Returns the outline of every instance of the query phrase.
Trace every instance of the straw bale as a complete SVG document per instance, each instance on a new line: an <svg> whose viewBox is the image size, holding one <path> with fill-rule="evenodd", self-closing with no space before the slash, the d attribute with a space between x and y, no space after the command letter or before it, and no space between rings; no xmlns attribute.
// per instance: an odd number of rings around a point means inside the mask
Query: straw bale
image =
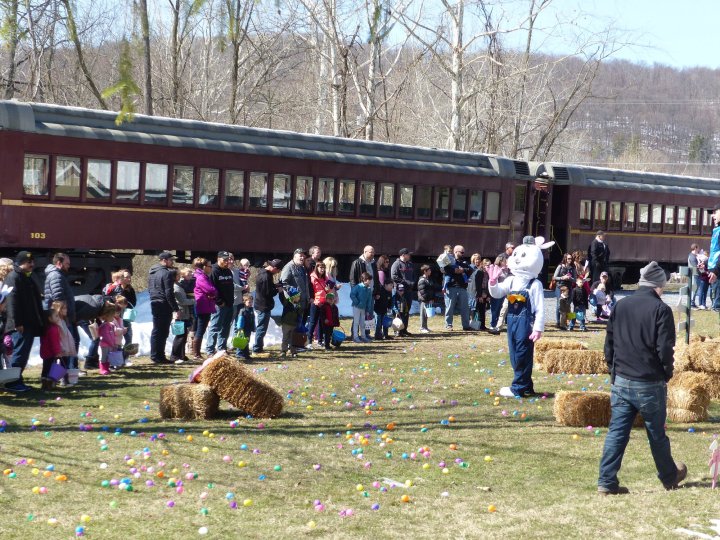
<svg viewBox="0 0 720 540"><path fill-rule="evenodd" d="M720 374L716 373L706 373L707 380L705 388L707 390L711 400L716 400L720 399Z"/></svg>
<svg viewBox="0 0 720 540"><path fill-rule="evenodd" d="M591 392L561 391L556 394L553 410L556 421L562 425L576 427L584 427L588 426L601 427L609 426L611 415L610 394L603 392ZM642 418L638 413L634 423L634 427L639 427L645 424Z"/></svg>
<svg viewBox="0 0 720 540"><path fill-rule="evenodd" d="M710 395L707 389L708 378L706 374L694 372L681 372L672 378L667 389L667 405L669 419L679 422L696 421L706 420L708 416L708 408L710 401ZM673 410L673 416L670 416L670 410ZM687 411L682 414L681 409ZM693 418L690 420L683 420L686 418Z"/></svg>
<svg viewBox="0 0 720 540"><path fill-rule="evenodd" d="M578 341L566 339L544 339L535 343L534 348L534 362L540 367L544 362L545 353L549 350L555 349L572 350L578 350L586 348L585 344Z"/></svg>
<svg viewBox="0 0 720 540"><path fill-rule="evenodd" d="M223 399L227 401L235 407L257 418L273 418L279 416L283 409L283 398L271 385L248 370L235 358L225 355L214 360L205 367L201 373L201 382L208 385Z"/></svg>
<svg viewBox="0 0 720 540"><path fill-rule="evenodd" d="M677 373L687 371L694 371L694 366L690 358L687 345L683 342L677 342L674 349L674 371Z"/></svg>
<svg viewBox="0 0 720 540"><path fill-rule="evenodd" d="M671 407L667 407L667 419L672 422L681 423L693 423L706 421L708 416L706 411L694 411Z"/></svg>
<svg viewBox="0 0 720 540"><path fill-rule="evenodd" d="M720 373L720 347L717 347L717 342L707 340L703 342L692 342L687 348L687 353L689 357L689 362L695 371L699 371L713 373Z"/></svg>
<svg viewBox="0 0 720 540"><path fill-rule="evenodd" d="M581 350L560 350L552 349L545 352L544 356L543 367L550 373L594 374L608 373L607 366L603 351Z"/></svg>
<svg viewBox="0 0 720 540"><path fill-rule="evenodd" d="M160 412L162 418L201 419L211 419L217 415L219 408L219 397L208 385L183 383L161 387Z"/></svg>

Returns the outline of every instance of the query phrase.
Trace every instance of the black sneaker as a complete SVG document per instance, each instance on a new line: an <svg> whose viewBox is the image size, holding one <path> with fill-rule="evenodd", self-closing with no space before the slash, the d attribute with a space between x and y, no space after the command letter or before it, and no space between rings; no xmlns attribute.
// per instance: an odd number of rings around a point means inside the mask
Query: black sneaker
<svg viewBox="0 0 720 540"><path fill-rule="evenodd" d="M628 494L629 492L628 488L623 486L619 486L616 488L608 488L600 485L597 489L598 494L602 496Z"/></svg>
<svg viewBox="0 0 720 540"><path fill-rule="evenodd" d="M32 390L32 387L26 385L22 382L18 381L17 382L9 383L5 385L4 389L13 392L18 393L27 391Z"/></svg>

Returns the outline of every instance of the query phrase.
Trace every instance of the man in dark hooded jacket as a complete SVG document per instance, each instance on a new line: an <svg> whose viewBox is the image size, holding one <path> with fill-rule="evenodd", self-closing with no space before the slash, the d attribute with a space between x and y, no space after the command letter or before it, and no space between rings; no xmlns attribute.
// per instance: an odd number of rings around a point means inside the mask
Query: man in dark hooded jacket
<svg viewBox="0 0 720 540"><path fill-rule="evenodd" d="M10 359L11 367L19 367L23 372L28 361L34 339L42 334L44 321L40 292L31 277L34 266L34 258L31 252L21 250L16 257L13 270L7 277L4 284L13 288L7 299L6 313L7 317L5 332L11 335L13 346L13 351ZM22 375L18 381L5 385L6 389L15 392L22 392L33 389L23 383Z"/></svg>
<svg viewBox="0 0 720 540"><path fill-rule="evenodd" d="M174 276L171 272L174 262L174 257L170 252L164 251L158 255L159 263L151 268L149 272L148 289L150 299L153 322L153 327L150 340L151 344L151 351L150 356L153 363L160 364L171 363L165 355L165 344L169 335L173 314L179 315L179 309L174 294Z"/></svg>

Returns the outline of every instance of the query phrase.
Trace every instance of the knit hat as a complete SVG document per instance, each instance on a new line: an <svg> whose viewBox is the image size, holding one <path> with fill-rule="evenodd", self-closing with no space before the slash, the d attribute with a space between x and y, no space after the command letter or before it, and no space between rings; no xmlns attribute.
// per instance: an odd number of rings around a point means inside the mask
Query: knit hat
<svg viewBox="0 0 720 540"><path fill-rule="evenodd" d="M640 279L637 285L641 286L655 288L663 288L667 281L667 277L665 271L660 267L656 261L651 261L648 265L642 268L640 272Z"/></svg>

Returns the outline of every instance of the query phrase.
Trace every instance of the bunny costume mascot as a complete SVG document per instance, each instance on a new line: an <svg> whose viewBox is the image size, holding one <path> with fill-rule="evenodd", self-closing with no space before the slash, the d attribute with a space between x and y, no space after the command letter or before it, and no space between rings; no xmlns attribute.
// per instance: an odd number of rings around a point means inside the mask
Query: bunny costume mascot
<svg viewBox="0 0 720 540"><path fill-rule="evenodd" d="M532 377L534 346L534 342L540 339L544 330L544 294L543 287L537 277L543 267L543 255L541 250L554 245L554 241L546 244L543 237L525 236L521 245L517 246L508 260L508 266L512 274L499 282L502 270L493 264L488 268L490 294L495 298L507 297L509 304L507 315L508 344L511 363L514 370L512 386L500 388L500 395L506 397L524 397L534 394Z"/></svg>

